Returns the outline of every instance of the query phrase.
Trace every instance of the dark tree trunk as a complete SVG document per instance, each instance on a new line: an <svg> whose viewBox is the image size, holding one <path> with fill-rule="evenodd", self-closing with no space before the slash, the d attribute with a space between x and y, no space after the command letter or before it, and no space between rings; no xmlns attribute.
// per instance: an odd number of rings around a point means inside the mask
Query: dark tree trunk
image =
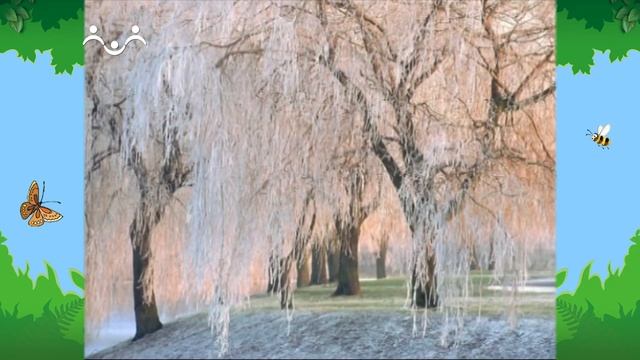
<svg viewBox="0 0 640 360"><path fill-rule="evenodd" d="M282 267L284 263L283 259L278 260L278 257L275 255L271 255L269 258L268 274L267 293L275 293L279 291L281 287L281 280L278 276L279 271Z"/></svg>
<svg viewBox="0 0 640 360"><path fill-rule="evenodd" d="M171 139L163 144L166 148L168 142L172 143L169 153L163 162L159 174L159 183L150 182L153 177L149 173L148 168L145 164L142 155L137 149L133 148L131 152L131 156L128 160L128 165L134 172L137 180L140 197L134 218L129 230L130 239L132 244L134 310L136 322L136 332L133 341L162 328L162 324L159 319L155 296L152 285L147 288L143 284L143 276L148 273L151 257L151 231L161 220L166 207L169 202L165 199L171 199L177 190L184 186L191 172L191 167L183 163L179 144L177 138L177 129L170 133Z"/></svg>
<svg viewBox="0 0 640 360"><path fill-rule="evenodd" d="M132 243L133 254L133 285L134 307L136 326L136 333L133 340L139 339L162 328L162 324L159 319L154 293L152 289L147 289L143 284L143 275L148 270L150 263L151 249L150 245L151 229L151 220L147 218L144 201L143 199L141 204L130 227L130 239ZM144 302L148 292L150 293L148 298L150 302Z"/></svg>
<svg viewBox="0 0 640 360"><path fill-rule="evenodd" d="M480 269L480 266L477 258L477 254L474 245L471 245L471 254L470 269L471 271Z"/></svg>
<svg viewBox="0 0 640 360"><path fill-rule="evenodd" d="M494 241L492 238L490 241L490 248L489 259L488 270L491 271L495 270L495 260L494 245Z"/></svg>
<svg viewBox="0 0 640 360"><path fill-rule="evenodd" d="M334 295L355 295L360 294L361 290L359 281L358 262L358 243L360 230L359 225L350 222L346 224L340 224L337 226L338 230L338 236L341 246L339 257L339 268L337 278L338 284Z"/></svg>
<svg viewBox="0 0 640 360"><path fill-rule="evenodd" d="M300 288L309 286L311 282L310 263L309 255L307 251L303 251L303 252L297 262L297 285L296 283L297 288Z"/></svg>
<svg viewBox="0 0 640 360"><path fill-rule="evenodd" d="M387 249L386 244L385 246L381 246L378 256L376 258L376 271L377 279L382 279L386 278L386 259Z"/></svg>
<svg viewBox="0 0 640 360"><path fill-rule="evenodd" d="M435 270L436 260L434 255L427 253L427 279L421 283L418 281L417 266L414 265L411 278L412 300L412 304L419 308L433 308L439 306L439 297L437 293L437 278L435 274Z"/></svg>
<svg viewBox="0 0 640 360"><path fill-rule="evenodd" d="M338 274L339 270L340 260L340 251L330 247L327 251L328 274L329 276L328 281L333 282L337 281Z"/></svg>
<svg viewBox="0 0 640 360"><path fill-rule="evenodd" d="M311 282L312 285L316 285L327 284L327 251L323 245L314 244L312 248L312 259Z"/></svg>
<svg viewBox="0 0 640 360"><path fill-rule="evenodd" d="M293 303L291 298L289 298L290 290L289 285L287 284L281 289L280 294L280 306L281 310L290 309L294 308L293 307Z"/></svg>

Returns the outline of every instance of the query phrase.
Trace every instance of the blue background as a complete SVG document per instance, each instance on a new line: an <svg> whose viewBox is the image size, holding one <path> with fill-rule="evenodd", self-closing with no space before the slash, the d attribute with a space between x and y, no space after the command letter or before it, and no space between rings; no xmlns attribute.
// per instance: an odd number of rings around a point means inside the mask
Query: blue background
<svg viewBox="0 0 640 360"><path fill-rule="evenodd" d="M557 268L569 268L568 277L560 290L575 290L582 270L589 262L594 261L591 273L599 273L603 279L608 275L607 266L610 261L613 270L623 265L624 258L631 243L629 240L640 226L640 121L639 117L640 97L637 86L640 81L640 53L631 51L628 58L611 64L606 54L596 53L590 75L572 73L570 66L558 67L557 72L557 246ZM611 123L610 138L612 142L609 150L601 150L585 133L589 129L596 132L598 125Z"/></svg>
<svg viewBox="0 0 640 360"><path fill-rule="evenodd" d="M14 258L14 266L24 269L28 261L31 276L46 272L45 260L55 268L62 290L82 293L72 282L69 275L70 268L83 272L84 246L84 214L83 210L84 184L84 133L83 129L84 117L83 103L84 77L83 68L76 66L71 74L54 75L50 53L38 54L35 63L26 62L16 56L14 50L0 55L0 75L2 79L0 92L0 230L8 240L5 244ZM42 193L42 180L46 182L44 201L53 200L61 201L62 204L51 203L45 205L61 213L63 217L59 222L47 223L38 228L28 226L26 220L22 220L19 211L20 204L26 200L28 188L33 180L37 181Z"/></svg>

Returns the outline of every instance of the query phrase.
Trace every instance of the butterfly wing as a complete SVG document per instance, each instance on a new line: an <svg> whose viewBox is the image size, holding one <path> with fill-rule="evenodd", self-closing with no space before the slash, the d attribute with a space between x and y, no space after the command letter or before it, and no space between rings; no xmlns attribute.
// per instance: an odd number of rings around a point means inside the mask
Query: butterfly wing
<svg viewBox="0 0 640 360"><path fill-rule="evenodd" d="M22 219L26 219L32 214L36 211L39 205L39 189L38 185L36 181L32 181L28 191L27 200L26 202L22 203L20 208L20 212Z"/></svg>
<svg viewBox="0 0 640 360"><path fill-rule="evenodd" d="M37 207L37 206L29 202L23 202L20 208L20 213L23 220L27 219L28 217L36 211Z"/></svg>
<svg viewBox="0 0 640 360"><path fill-rule="evenodd" d="M46 207L40 207L39 210L44 221L48 222L52 222L59 221L63 216L59 213Z"/></svg>
<svg viewBox="0 0 640 360"><path fill-rule="evenodd" d="M40 208L36 208L36 209L33 215L29 221L28 220L28 225L32 226L33 227L39 227L43 225L44 223L44 219L40 210Z"/></svg>
<svg viewBox="0 0 640 360"><path fill-rule="evenodd" d="M31 184L29 188L27 200L30 203L37 206L40 202L39 195L39 188L37 183L34 179Z"/></svg>

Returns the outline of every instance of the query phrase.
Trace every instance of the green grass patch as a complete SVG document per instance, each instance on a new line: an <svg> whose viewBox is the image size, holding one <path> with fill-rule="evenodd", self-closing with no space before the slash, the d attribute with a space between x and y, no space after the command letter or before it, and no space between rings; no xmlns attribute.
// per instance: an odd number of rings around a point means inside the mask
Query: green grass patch
<svg viewBox="0 0 640 360"><path fill-rule="evenodd" d="M294 293L294 305L296 310L317 312L352 311L369 311L407 313L411 311L405 306L407 302L407 289L406 278L400 277L375 280L361 280L362 294L354 296L332 296L337 284L317 285L296 289ZM466 314L488 316L501 315L505 314L505 307L509 305L509 292L487 290L488 286L494 283L492 273L473 271L469 279L469 297L451 299L450 307L464 307ZM542 294L520 293L517 299L517 311L521 314L540 316L553 316L555 312L553 304L555 294ZM275 295L262 294L251 297L249 306L237 311L244 312L255 312L267 310L279 310L279 297ZM533 277L552 277L552 272L546 273L534 273ZM461 281L461 279L450 279L450 281Z"/></svg>
<svg viewBox="0 0 640 360"><path fill-rule="evenodd" d="M565 292L559 295L556 302L557 314L557 359L600 359L605 358L628 359L637 359L640 352L640 229L631 239L632 244L625 258L623 267L614 270L609 266L608 274L603 283L599 275L591 275L591 264L587 264L582 273L579 284L573 293ZM564 281L566 270L561 270L557 279ZM558 286L563 284L559 281Z"/></svg>
<svg viewBox="0 0 640 360"><path fill-rule="evenodd" d="M4 243L7 239L0 234L0 354L3 359L84 359L84 298L72 292L65 293L60 289L55 270L47 263L47 274L38 276L34 283L29 273L28 265L24 271L14 268L13 259ZM84 277L78 271L72 270L70 275L74 283L83 291L84 285Z"/></svg>

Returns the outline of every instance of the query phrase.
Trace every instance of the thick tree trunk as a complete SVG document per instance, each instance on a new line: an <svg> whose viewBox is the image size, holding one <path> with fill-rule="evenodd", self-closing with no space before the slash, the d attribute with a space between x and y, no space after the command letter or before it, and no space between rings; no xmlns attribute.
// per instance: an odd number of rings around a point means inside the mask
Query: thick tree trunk
<svg viewBox="0 0 640 360"><path fill-rule="evenodd" d="M386 278L386 259L387 247L385 246L381 246L378 256L376 258L376 273L377 279L382 279Z"/></svg>
<svg viewBox="0 0 640 360"><path fill-rule="evenodd" d="M358 224L350 223L338 225L338 235L341 246L341 250L339 256L339 268L337 278L338 284L334 295L355 295L360 294L361 290L359 281L358 262L358 243L360 230Z"/></svg>
<svg viewBox="0 0 640 360"><path fill-rule="evenodd" d="M437 293L437 278L435 272L436 260L434 255L427 253L427 279L422 282L418 282L417 266L414 265L411 278L412 300L412 304L419 308L433 308L439 306L439 297Z"/></svg>
<svg viewBox="0 0 640 360"><path fill-rule="evenodd" d="M149 270L151 251L150 245L151 229L151 220L147 218L144 202L143 200L138 210L130 227L130 239L132 243L133 254L133 283L134 309L136 325L136 333L133 340L139 339L162 328L162 324L159 319L155 298L153 290L143 286L143 275ZM145 302L145 298L149 298L149 302ZM151 292L148 297L147 292Z"/></svg>
<svg viewBox="0 0 640 360"><path fill-rule="evenodd" d="M173 130L170 151L162 164L158 183L150 182L152 178L141 154L136 148L132 149L128 164L135 174L137 180L140 197L134 218L129 230L130 239L132 244L134 310L136 322L136 332L133 341L162 328L162 324L159 319L153 286L143 286L143 277L149 273L151 256L151 231L161 220L165 209L168 203L167 199L171 199L177 190L184 185L191 172L191 167L183 164L182 157L176 134L178 130ZM165 142L163 146L169 146ZM160 196L161 192L166 196Z"/></svg>
<svg viewBox="0 0 640 360"><path fill-rule="evenodd" d="M296 283L297 288L300 288L309 286L311 282L310 263L310 257L307 251L305 250L297 262L297 285Z"/></svg>
<svg viewBox="0 0 640 360"><path fill-rule="evenodd" d="M327 252L324 246L315 244L312 248L312 259L311 282L312 285L316 285L327 284Z"/></svg>

